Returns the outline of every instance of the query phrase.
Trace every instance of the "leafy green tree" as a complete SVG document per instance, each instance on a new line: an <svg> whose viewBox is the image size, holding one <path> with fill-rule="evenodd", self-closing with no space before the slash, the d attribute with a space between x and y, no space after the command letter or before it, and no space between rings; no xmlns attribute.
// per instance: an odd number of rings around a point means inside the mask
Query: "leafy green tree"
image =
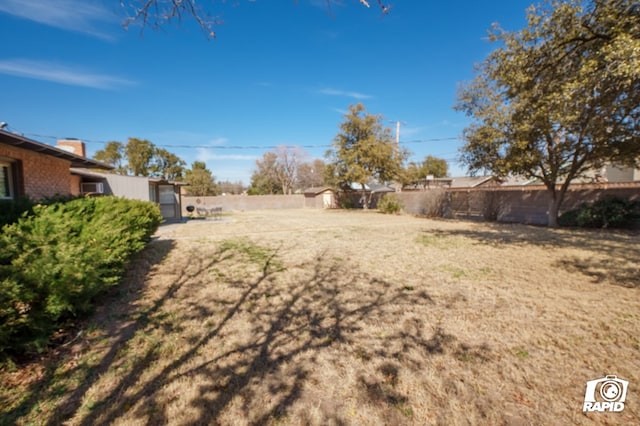
<svg viewBox="0 0 640 426"><path fill-rule="evenodd" d="M184 175L184 168L185 162L176 155L163 148L156 147L151 141L134 138L129 138L128 142L125 146L122 142L113 141L106 144L104 149L97 151L93 158L114 166L117 173L126 174L132 174L136 176L150 176L161 177L168 180L175 180L182 179Z"/></svg>
<svg viewBox="0 0 640 426"><path fill-rule="evenodd" d="M204 196L217 195L217 189L214 177L211 171L207 169L205 162L198 161L194 161L190 170L186 170L185 176L185 180L188 184L186 190L189 195L198 196Z"/></svg>
<svg viewBox="0 0 640 426"><path fill-rule="evenodd" d="M126 167L124 163L125 156L124 151L124 146L121 142L115 141L109 141L102 150L97 151L94 155L94 159L113 166L118 173L126 173Z"/></svg>
<svg viewBox="0 0 640 426"><path fill-rule="evenodd" d="M636 0L548 1L527 11L528 26L518 32L507 32L496 26L491 33L491 40L501 44L478 68L476 78L460 90L457 107L475 120L464 132L465 145L461 148L461 158L472 173L482 170L501 176L511 173L539 179L546 186L551 198L548 213L548 226L557 226L558 212L570 182L590 170L600 168L606 162L637 165L640 152L640 7Z"/></svg>
<svg viewBox="0 0 640 426"><path fill-rule="evenodd" d="M448 173L448 165L446 160L429 155L421 162L417 163L413 162L409 163L404 172L404 183L409 184L421 180L423 180L430 175L437 178L447 177Z"/></svg>
<svg viewBox="0 0 640 426"><path fill-rule="evenodd" d="M152 161L155 153L155 147L153 143L147 140L133 138L129 138L128 142L125 148L125 151L128 162L127 167L129 173L135 176L149 176L151 172Z"/></svg>
<svg viewBox="0 0 640 426"><path fill-rule="evenodd" d="M186 163L176 155L163 148L155 148L152 161L150 168L151 175L163 178L167 180L179 180L183 178L185 170L184 166Z"/></svg>
<svg viewBox="0 0 640 426"><path fill-rule="evenodd" d="M251 184L248 193L251 195L259 195L283 193L283 188L278 177L278 154L274 152L266 152L261 159L256 160L256 167L251 177Z"/></svg>
<svg viewBox="0 0 640 426"><path fill-rule="evenodd" d="M383 116L368 114L364 106L360 103L349 106L349 112L344 115L345 119L340 125L340 131L334 140L334 149L327 152L329 160L326 170L326 176L331 184L347 188L352 183L360 184L363 192L363 207L367 208L370 201L365 195L365 185L374 180L381 183L389 182L400 177L403 163L406 153L400 150L391 134L390 130L382 125Z"/></svg>

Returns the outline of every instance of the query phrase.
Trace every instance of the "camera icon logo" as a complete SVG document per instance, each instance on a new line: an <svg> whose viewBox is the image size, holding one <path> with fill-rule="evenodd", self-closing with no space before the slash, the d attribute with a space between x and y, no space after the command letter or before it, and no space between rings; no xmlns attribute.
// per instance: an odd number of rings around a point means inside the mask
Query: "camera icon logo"
<svg viewBox="0 0 640 426"><path fill-rule="evenodd" d="M619 379L614 375L608 375L603 378L592 380L587 382L583 407L583 412L619 412L623 411L628 387L628 381Z"/></svg>

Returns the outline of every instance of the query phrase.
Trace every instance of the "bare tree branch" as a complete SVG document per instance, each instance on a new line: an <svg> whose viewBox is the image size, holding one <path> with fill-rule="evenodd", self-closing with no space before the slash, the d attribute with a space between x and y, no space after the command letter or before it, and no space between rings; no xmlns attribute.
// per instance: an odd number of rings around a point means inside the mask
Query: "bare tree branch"
<svg viewBox="0 0 640 426"><path fill-rule="evenodd" d="M216 37L216 28L224 22L219 17L213 16L200 6L197 0L121 0L120 3L127 16L123 22L123 27L127 29L135 24L141 25L142 31L146 28L159 29L175 21L181 22L185 19L193 19L202 30L207 38L211 39ZM390 11L390 5L384 4L383 0L377 0L377 4L384 15ZM331 5L337 0L326 0L327 10L331 11ZM370 8L370 2L366 0L357 0L361 4ZM217 0L208 0L209 4L214 4ZM225 3L227 0L219 0L218 3Z"/></svg>

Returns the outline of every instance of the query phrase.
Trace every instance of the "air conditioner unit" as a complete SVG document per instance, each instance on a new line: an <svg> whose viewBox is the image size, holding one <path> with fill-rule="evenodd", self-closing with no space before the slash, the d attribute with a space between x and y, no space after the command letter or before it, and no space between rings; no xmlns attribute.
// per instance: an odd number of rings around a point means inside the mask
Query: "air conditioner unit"
<svg viewBox="0 0 640 426"><path fill-rule="evenodd" d="M97 193L101 194L104 193L103 183L101 182L83 182L85 183L81 183L81 191L83 194L90 193Z"/></svg>

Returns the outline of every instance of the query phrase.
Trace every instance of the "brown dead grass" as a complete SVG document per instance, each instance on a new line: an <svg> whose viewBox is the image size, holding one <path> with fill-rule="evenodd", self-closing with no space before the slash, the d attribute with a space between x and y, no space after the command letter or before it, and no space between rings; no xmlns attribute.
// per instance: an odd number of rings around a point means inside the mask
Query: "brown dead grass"
<svg viewBox="0 0 640 426"><path fill-rule="evenodd" d="M210 424L396 425L401 424L640 424L640 296L639 235L612 232L553 230L526 226L437 221L372 213L298 210L238 213L219 221L198 221L161 227L158 237L139 258L118 293L110 295L84 329L83 334L49 358L2 373L0 424ZM624 413L581 413L586 381L614 373L631 383Z"/></svg>

